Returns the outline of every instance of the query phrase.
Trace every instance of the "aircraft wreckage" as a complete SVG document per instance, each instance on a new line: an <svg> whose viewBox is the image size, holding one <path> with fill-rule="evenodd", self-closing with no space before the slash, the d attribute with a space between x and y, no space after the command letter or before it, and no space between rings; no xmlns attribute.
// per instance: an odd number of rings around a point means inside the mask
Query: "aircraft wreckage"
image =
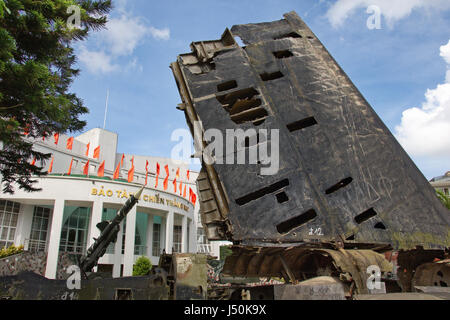
<svg viewBox="0 0 450 320"><path fill-rule="evenodd" d="M234 276L255 277L283 277L293 283L324 275L338 277L349 285L350 291L367 294L367 268L376 264L384 274L393 271L383 252L398 251L398 282L403 291L412 291L414 286L450 285L449 263L445 259L450 243L450 215L437 198L433 189L369 104L319 40L295 12L289 12L279 21L234 26L226 30L219 40L192 42L190 53L181 54L171 66L182 100L178 108L184 112L196 145L196 156L202 156L202 169L197 182L199 191L201 218L209 240L228 240L233 242L233 253L225 263L223 273ZM271 137L264 132L279 131L279 171L275 174L263 176L261 169L268 166L262 158L255 164L226 164L222 161L213 162L221 153L235 159L264 145L267 150L273 150ZM211 142L202 135L209 129L220 130L225 137L229 129L250 132L243 141L234 140L233 152L221 151L207 152ZM240 46L235 40L238 36L246 46ZM424 268L428 271L414 272Z"/></svg>

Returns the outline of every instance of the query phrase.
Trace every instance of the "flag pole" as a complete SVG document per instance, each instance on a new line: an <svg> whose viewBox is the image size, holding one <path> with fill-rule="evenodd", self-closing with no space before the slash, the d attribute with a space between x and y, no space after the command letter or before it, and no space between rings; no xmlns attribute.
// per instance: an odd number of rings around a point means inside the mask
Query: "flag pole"
<svg viewBox="0 0 450 320"><path fill-rule="evenodd" d="M106 123L107 112L108 108L109 93L109 89L108 87L107 92L106 100L105 109L104 120L103 129L105 129Z"/></svg>

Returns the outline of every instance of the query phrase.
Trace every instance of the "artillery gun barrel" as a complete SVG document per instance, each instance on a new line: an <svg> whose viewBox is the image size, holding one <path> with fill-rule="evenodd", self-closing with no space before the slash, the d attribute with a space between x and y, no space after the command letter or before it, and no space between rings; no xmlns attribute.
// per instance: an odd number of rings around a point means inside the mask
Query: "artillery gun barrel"
<svg viewBox="0 0 450 320"><path fill-rule="evenodd" d="M120 224L129 212L134 206L138 201L145 187L144 185L135 195L131 195L129 199L125 203L111 222L110 221L102 231L101 229L101 234L87 251L86 256L80 260L79 265L80 268L84 273L89 271L97 264L99 259L103 256L106 250L110 243L115 242L118 233L120 229Z"/></svg>

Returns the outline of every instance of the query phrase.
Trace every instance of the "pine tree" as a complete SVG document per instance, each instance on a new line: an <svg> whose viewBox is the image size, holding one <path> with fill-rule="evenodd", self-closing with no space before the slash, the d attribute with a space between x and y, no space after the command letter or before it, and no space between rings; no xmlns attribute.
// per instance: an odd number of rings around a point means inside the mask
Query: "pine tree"
<svg viewBox="0 0 450 320"><path fill-rule="evenodd" d="M73 68L76 61L73 46L73 42L86 39L90 31L95 31L105 27L106 15L111 10L111 0L0 0L0 144L4 144L0 151L0 173L2 177L3 193L14 193L14 183L18 184L19 188L29 192L41 190L34 187L33 176L46 175L42 167L30 165L31 159L47 161L51 156L33 150L30 140L25 139L25 134L30 138L50 137L55 132L62 133L79 131L87 124L78 117L88 112L81 99L70 91L70 85L80 70ZM73 18L74 11L72 6L78 6L80 14L80 26L73 28Z"/></svg>

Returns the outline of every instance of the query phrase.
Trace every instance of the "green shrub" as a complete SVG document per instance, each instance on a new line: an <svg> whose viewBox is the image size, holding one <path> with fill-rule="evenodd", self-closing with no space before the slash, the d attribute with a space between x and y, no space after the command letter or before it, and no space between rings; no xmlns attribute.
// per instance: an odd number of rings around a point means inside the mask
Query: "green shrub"
<svg viewBox="0 0 450 320"><path fill-rule="evenodd" d="M16 247L15 245L11 245L9 248L3 247L5 248L0 249L0 259L23 252L23 245L18 246Z"/></svg>
<svg viewBox="0 0 450 320"><path fill-rule="evenodd" d="M142 256L137 259L135 264L133 267L133 276L143 276L148 275L150 271L152 268L152 264L150 260L146 257L144 256Z"/></svg>
<svg viewBox="0 0 450 320"><path fill-rule="evenodd" d="M450 197L445 194L445 193L440 190L436 189L436 192L438 197L446 208L449 209L450 209Z"/></svg>
<svg viewBox="0 0 450 320"><path fill-rule="evenodd" d="M220 249L220 260L225 260L228 255L229 257L232 253L232 251L231 246L221 246Z"/></svg>

